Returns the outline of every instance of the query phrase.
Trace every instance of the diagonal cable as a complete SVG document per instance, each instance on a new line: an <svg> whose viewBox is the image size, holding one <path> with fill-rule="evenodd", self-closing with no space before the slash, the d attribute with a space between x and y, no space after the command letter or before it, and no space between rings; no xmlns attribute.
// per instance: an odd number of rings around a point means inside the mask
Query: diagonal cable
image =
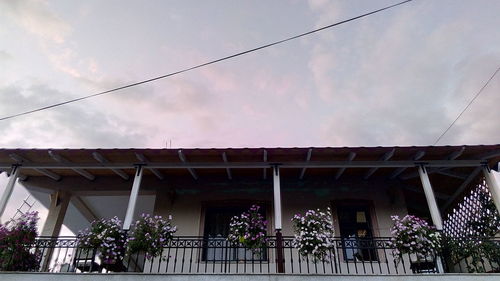
<svg viewBox="0 0 500 281"><path fill-rule="evenodd" d="M327 29L346 23L377 13L381 12L412 1L414 0L407 0L375 10L367 13L338 22L319 28L274 42L251 49L200 64L177 71L163 75L129 84L93 94L77 98L30 110L7 116L0 118L1 121L25 115L72 103L110 93L125 89L155 81L203 67L250 53L254 52L280 44L296 39Z"/></svg>
<svg viewBox="0 0 500 281"><path fill-rule="evenodd" d="M448 127L437 139L434 143L433 145L436 145L444 136L454 125L463 114L471 105L483 91L489 84L497 74L500 70L500 65L493 74L481 88L476 94L470 101L467 105L456 118Z"/></svg>

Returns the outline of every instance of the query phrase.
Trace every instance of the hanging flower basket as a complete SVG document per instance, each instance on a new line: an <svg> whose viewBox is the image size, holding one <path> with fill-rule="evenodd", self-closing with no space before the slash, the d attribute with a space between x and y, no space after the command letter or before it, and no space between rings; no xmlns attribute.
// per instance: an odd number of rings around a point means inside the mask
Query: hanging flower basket
<svg viewBox="0 0 500 281"><path fill-rule="evenodd" d="M247 212L243 212L240 216L235 216L231 219L228 240L230 242L234 245L241 245L255 253L259 253L266 244L268 240L266 235L267 231L267 222L259 211L260 206L254 204Z"/></svg>
<svg viewBox="0 0 500 281"><path fill-rule="evenodd" d="M128 243L128 253L130 254L143 253L148 260L161 256L164 248L172 241L173 236L177 229L177 227L171 224L172 217L164 218L161 216L152 216L148 214L142 214L140 219L134 223L129 234Z"/></svg>
<svg viewBox="0 0 500 281"><path fill-rule="evenodd" d="M89 250L96 249L101 262L101 267L109 271L117 272L124 271L123 259L124 257L126 246L126 234L122 227L122 222L116 217L109 219L103 219L92 222L91 227L81 231L78 235L78 244L80 248Z"/></svg>
<svg viewBox="0 0 500 281"><path fill-rule="evenodd" d="M296 214L291 220L293 224L294 232L293 246L298 249L299 253L304 259L310 257L313 262L323 261L327 262L330 260L331 251L334 247L334 230L330 208L327 208L324 212L319 209L315 210L308 210L304 215Z"/></svg>
<svg viewBox="0 0 500 281"><path fill-rule="evenodd" d="M433 261L437 253L441 248L441 234L433 227L428 225L426 221L415 216L407 215L401 219L397 216L391 216L391 218L394 222L394 224L391 228L392 237L390 243L393 248L393 255L398 263L400 262L404 254L408 254L410 259L414 263L424 263Z"/></svg>

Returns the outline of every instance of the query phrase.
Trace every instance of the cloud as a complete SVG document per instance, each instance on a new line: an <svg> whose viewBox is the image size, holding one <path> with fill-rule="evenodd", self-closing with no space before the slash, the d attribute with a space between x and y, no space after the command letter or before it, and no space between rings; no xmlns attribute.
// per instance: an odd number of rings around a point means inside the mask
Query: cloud
<svg viewBox="0 0 500 281"><path fill-rule="evenodd" d="M420 145L432 144L457 115L481 85L473 82L473 87L464 81L482 81L492 73L500 60L500 52L485 54L481 46L489 38L488 31L479 34L472 26L472 18L455 16L446 20L433 22L432 26L424 29L418 23L422 15L433 9L432 4L424 3L410 9L400 9L393 15L386 15L384 20L366 19L351 25L349 29L337 30L335 37L323 36L315 43L310 55L309 66L316 89L317 97L330 108L328 116L320 128L324 139L334 145ZM486 96L474 106L478 110L482 107L484 114L470 112L440 144L451 143L496 143L500 137L494 120L500 120L500 111L491 108L500 101L495 95ZM499 91L498 85L491 85L491 92ZM460 14L467 11L453 11Z"/></svg>
<svg viewBox="0 0 500 281"><path fill-rule="evenodd" d="M63 20L50 10L48 2L40 0L19 0L15 1L5 0L1 0L0 3L0 14L11 17L21 26L29 32L34 34L44 39L59 43L63 43L67 35L70 33L71 29L70 25Z"/></svg>
<svg viewBox="0 0 500 281"><path fill-rule="evenodd" d="M110 115L90 109L83 103L43 111L14 119L3 121L0 125L1 130L10 133L0 136L1 147L78 147L119 147L124 144L133 144L135 140L140 139L137 131L131 130L133 124L129 124ZM26 86L12 85L0 88L0 112L7 114L15 113L40 107L67 99L68 95L41 83ZM12 102L15 98L16 102Z"/></svg>
<svg viewBox="0 0 500 281"><path fill-rule="evenodd" d="M0 61L8 61L13 59L13 56L7 52L6 51L0 50Z"/></svg>

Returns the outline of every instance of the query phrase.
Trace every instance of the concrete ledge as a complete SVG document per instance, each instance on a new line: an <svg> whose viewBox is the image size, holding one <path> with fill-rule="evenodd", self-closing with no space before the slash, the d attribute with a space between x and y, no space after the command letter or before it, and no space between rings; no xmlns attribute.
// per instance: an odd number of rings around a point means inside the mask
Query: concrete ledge
<svg viewBox="0 0 500 281"><path fill-rule="evenodd" d="M348 281L361 281L365 280L378 281L421 281L425 280L454 281L495 281L500 280L500 274L437 274L415 275L306 275L270 274L185 274L155 274L121 273L100 274L84 273L86 274L64 273L30 273L2 272L0 275L0 280L5 281L30 281L34 280L41 281L90 281L94 280L103 281L198 281L300 281L304 280L311 281L325 281L329 280Z"/></svg>

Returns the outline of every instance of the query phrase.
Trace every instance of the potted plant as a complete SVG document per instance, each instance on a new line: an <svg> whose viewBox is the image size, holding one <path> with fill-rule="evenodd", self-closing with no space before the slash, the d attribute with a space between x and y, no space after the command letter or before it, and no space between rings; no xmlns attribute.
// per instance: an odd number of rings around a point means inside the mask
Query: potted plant
<svg viewBox="0 0 500 281"><path fill-rule="evenodd" d="M8 221L5 225L0 225L0 271L36 271L40 266L40 256L38 253L31 250L36 241L37 233L38 212L30 212L21 215L18 219Z"/></svg>
<svg viewBox="0 0 500 281"><path fill-rule="evenodd" d="M140 219L134 223L129 234L128 243L128 253L131 254L143 253L146 259L151 260L156 257L161 256L164 248L169 244L178 227L172 225L171 221L173 217L164 218L161 216L152 216L148 214L142 214Z"/></svg>
<svg viewBox="0 0 500 281"><path fill-rule="evenodd" d="M126 248L126 233L122 228L122 222L115 216L114 218L97 220L91 223L91 227L81 231L78 235L78 244L80 249L96 250L101 262L101 267L109 271L120 272L126 270L123 264L123 260Z"/></svg>
<svg viewBox="0 0 500 281"><path fill-rule="evenodd" d="M441 247L441 240L442 238L440 232L435 229L435 227L431 226L424 220L412 215L407 215L401 219L399 216L390 216L394 223L394 224L391 228L391 233L392 237L390 243L393 248L393 255L398 263L400 262L404 254L408 254L413 264L433 263L436 256Z"/></svg>
<svg viewBox="0 0 500 281"><path fill-rule="evenodd" d="M227 240L234 245L241 245L251 250L255 254L259 254L266 245L268 239L266 235L267 231L267 222L259 211L261 206L256 205L252 205L248 211L243 213L239 216L235 216L231 219L229 233Z"/></svg>
<svg viewBox="0 0 500 281"><path fill-rule="evenodd" d="M319 209L315 210L308 210L304 215L296 214L292 219L294 233L293 246L298 249L300 255L304 258L310 257L313 262L325 261L328 262L330 257L329 254L334 247L334 230L330 208L327 208L325 212Z"/></svg>

